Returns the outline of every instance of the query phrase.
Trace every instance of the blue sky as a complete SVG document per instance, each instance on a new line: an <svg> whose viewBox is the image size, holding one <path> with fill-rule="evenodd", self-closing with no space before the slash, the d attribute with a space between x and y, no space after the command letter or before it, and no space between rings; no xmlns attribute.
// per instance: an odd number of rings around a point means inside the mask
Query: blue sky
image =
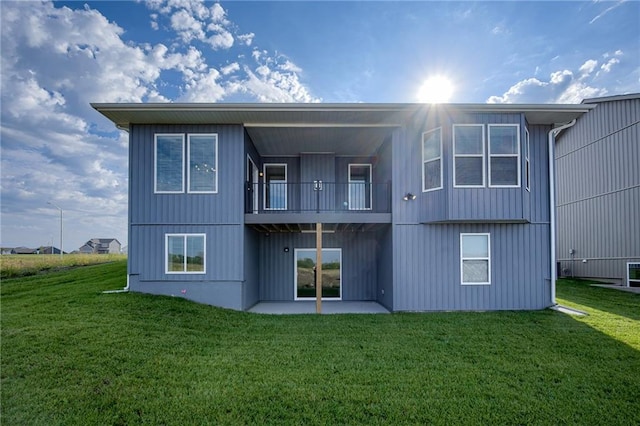
<svg viewBox="0 0 640 426"><path fill-rule="evenodd" d="M58 204L65 213L64 251L73 251L93 237L113 237L127 245L127 136L88 106L90 102L416 102L437 99L457 103L578 103L585 98L640 92L640 1L442 2L206 2L191 0L155 0L147 2L72 2L0 1L1 29L1 243L2 247L59 245L59 212L46 201Z"/></svg>

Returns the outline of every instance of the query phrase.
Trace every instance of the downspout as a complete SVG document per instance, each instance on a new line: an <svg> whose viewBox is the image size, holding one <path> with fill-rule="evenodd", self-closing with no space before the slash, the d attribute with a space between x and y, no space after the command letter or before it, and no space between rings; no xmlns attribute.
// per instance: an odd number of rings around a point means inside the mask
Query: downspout
<svg viewBox="0 0 640 426"><path fill-rule="evenodd" d="M561 131L575 125L576 119L570 122L552 129L548 133L548 142L549 182L550 189L549 193L550 211L550 238L551 260L551 292L552 304L556 306L556 282L557 278L556 261L556 204L555 159L555 138Z"/></svg>
<svg viewBox="0 0 640 426"><path fill-rule="evenodd" d="M105 294L120 293L124 293L129 291L129 274L127 274L127 278L126 285L123 289L115 290L110 290L104 291L101 293Z"/></svg>
<svg viewBox="0 0 640 426"><path fill-rule="evenodd" d="M120 293L125 293L129 291L129 280L130 276L127 270L127 278L126 285L123 289L115 290L110 290L104 291L101 293L105 294ZM129 128L119 124L115 124L116 128L123 131L129 133Z"/></svg>

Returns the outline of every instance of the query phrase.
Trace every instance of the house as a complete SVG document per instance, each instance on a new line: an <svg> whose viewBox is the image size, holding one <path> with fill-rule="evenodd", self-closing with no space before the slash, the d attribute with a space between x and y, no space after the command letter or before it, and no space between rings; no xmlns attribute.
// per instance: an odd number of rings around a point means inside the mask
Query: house
<svg viewBox="0 0 640 426"><path fill-rule="evenodd" d="M589 112L594 105L395 104L91 104L95 109L129 133L129 221L128 288L132 291L176 296L243 311L259 302L313 300L319 291L323 300L375 301L392 311L543 309L555 303L555 278L553 194L551 190L555 127Z"/></svg>
<svg viewBox="0 0 640 426"><path fill-rule="evenodd" d="M93 238L86 243L80 247L78 251L85 254L101 254L120 253L121 245L117 239L113 238Z"/></svg>
<svg viewBox="0 0 640 426"><path fill-rule="evenodd" d="M37 253L42 254L60 254L60 249L52 246L42 246L37 249Z"/></svg>
<svg viewBox="0 0 640 426"><path fill-rule="evenodd" d="M579 118L574 126L566 130L558 136L556 148L558 233L557 238L559 268L564 275L577 277L592 278L640 286L640 93L583 100L583 104L597 107ZM626 281L628 273L632 278L631 282Z"/></svg>
<svg viewBox="0 0 640 426"><path fill-rule="evenodd" d="M20 246L22 247L17 247L13 249L12 248L11 254L36 254L38 253L38 249L34 249L25 247Z"/></svg>

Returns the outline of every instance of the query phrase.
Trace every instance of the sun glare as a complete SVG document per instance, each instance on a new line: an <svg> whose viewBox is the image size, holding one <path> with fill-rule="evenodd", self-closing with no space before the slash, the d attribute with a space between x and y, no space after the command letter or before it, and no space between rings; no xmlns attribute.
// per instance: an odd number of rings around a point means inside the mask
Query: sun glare
<svg viewBox="0 0 640 426"><path fill-rule="evenodd" d="M454 87L450 80L447 77L439 75L435 75L426 79L418 91L417 97L419 102L428 103L445 103L450 101L454 91Z"/></svg>

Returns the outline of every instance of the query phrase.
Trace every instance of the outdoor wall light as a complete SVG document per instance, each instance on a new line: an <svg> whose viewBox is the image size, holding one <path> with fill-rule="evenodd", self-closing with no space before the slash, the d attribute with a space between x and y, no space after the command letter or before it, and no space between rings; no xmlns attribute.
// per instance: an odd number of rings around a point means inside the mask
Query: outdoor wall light
<svg viewBox="0 0 640 426"><path fill-rule="evenodd" d="M414 200L416 199L416 195L413 194L409 192L403 196L403 200L405 201Z"/></svg>
<svg viewBox="0 0 640 426"><path fill-rule="evenodd" d="M289 252L289 247L284 247L284 252L287 253Z"/></svg>

